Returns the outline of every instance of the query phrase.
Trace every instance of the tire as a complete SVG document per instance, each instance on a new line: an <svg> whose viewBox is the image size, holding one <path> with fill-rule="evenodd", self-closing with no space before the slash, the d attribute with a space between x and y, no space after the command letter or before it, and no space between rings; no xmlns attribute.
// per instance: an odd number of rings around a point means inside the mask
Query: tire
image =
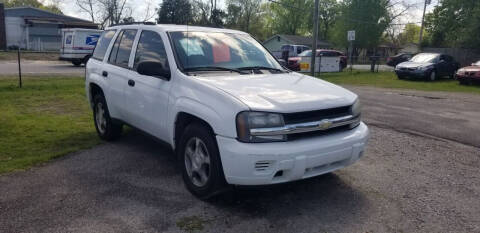
<svg viewBox="0 0 480 233"><path fill-rule="evenodd" d="M432 70L428 76L427 75L427 80L430 81L435 81L437 78L435 70L433 70L433 72Z"/></svg>
<svg viewBox="0 0 480 233"><path fill-rule="evenodd" d="M75 66L80 66L82 63L82 61L78 60L74 60L76 61L72 61L72 64Z"/></svg>
<svg viewBox="0 0 480 233"><path fill-rule="evenodd" d="M225 180L217 144L213 134L209 128L199 123L192 123L186 127L181 137L178 147L178 156L184 182L188 190L195 196L201 199L207 199L221 193L227 185Z"/></svg>
<svg viewBox="0 0 480 233"><path fill-rule="evenodd" d="M117 139L121 135L123 126L121 123L116 122L111 118L109 113L107 104L105 99L103 95L97 94L94 98L93 117L97 133L100 138L107 141L111 141Z"/></svg>
<svg viewBox="0 0 480 233"><path fill-rule="evenodd" d="M397 78L401 80L406 78L404 77L406 76L397 75Z"/></svg>

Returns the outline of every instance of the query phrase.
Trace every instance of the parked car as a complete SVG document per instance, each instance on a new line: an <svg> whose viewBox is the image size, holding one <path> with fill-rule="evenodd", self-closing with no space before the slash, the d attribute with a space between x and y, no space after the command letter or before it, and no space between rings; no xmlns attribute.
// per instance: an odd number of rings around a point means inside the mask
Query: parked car
<svg viewBox="0 0 480 233"><path fill-rule="evenodd" d="M411 58L409 61L398 64L395 68L395 71L399 79L402 79L406 77L423 78L430 81L433 81L440 77L444 76L448 76L454 79L454 76L459 67L459 63L458 63L450 56L445 54L431 53L420 53Z"/></svg>
<svg viewBox="0 0 480 233"><path fill-rule="evenodd" d="M347 56L342 52L334 50L318 49L317 50L316 56L336 56L340 57L340 69L343 70L347 65ZM293 71L300 71L300 62L302 57L311 57L312 50L306 50L298 55L297 57L291 57L288 59L287 68L288 68Z"/></svg>
<svg viewBox="0 0 480 233"><path fill-rule="evenodd" d="M307 50L311 49L307 46L301 45L288 44L284 44L286 45L282 45L280 51L272 51L271 53L278 59L286 59L290 57L294 57L306 50Z"/></svg>
<svg viewBox="0 0 480 233"><path fill-rule="evenodd" d="M78 28L69 28L67 29L62 29L62 46L60 50L60 60L69 61L75 66L79 66L83 63L85 64L91 56L93 52L99 38L103 30L88 29Z"/></svg>
<svg viewBox="0 0 480 233"><path fill-rule="evenodd" d="M293 57L297 56L304 51L310 49L310 47L302 45L282 45L281 50L282 52L287 51L288 51L288 57Z"/></svg>
<svg viewBox="0 0 480 233"><path fill-rule="evenodd" d="M464 67L458 70L456 74L456 77L460 84L469 84L480 83L480 61L475 62L477 63L472 63L471 66Z"/></svg>
<svg viewBox="0 0 480 233"><path fill-rule="evenodd" d="M394 67L400 63L410 60L413 56L412 54L406 53L401 53L394 56L388 57L387 60L386 64L389 66L390 66Z"/></svg>
<svg viewBox="0 0 480 233"><path fill-rule="evenodd" d="M369 132L367 127L361 120L360 102L355 94L343 88L319 79L286 70L249 34L235 30L177 25L153 25L133 24L109 27L102 35L92 57L87 64L85 86L89 103L92 107L95 127L99 137L105 140L113 140L121 135L123 125L128 124L165 142L175 151L186 187L192 194L205 199L217 193L228 185L263 185L281 183L321 175L353 164L363 155Z"/></svg>

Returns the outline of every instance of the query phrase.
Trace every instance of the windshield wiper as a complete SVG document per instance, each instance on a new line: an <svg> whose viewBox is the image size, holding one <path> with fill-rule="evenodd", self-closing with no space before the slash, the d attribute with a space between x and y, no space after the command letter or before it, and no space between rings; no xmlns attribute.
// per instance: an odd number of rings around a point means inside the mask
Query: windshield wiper
<svg viewBox="0 0 480 233"><path fill-rule="evenodd" d="M284 73L282 72L287 72L287 71L280 69L271 67L259 66L249 66L247 67L241 67L237 69L240 70L261 70L261 69L280 72Z"/></svg>
<svg viewBox="0 0 480 233"><path fill-rule="evenodd" d="M204 71L227 71L236 72L240 74L248 74L248 73L239 69L228 68L226 67L208 66L203 66L201 67L194 67L186 68L183 70L187 72Z"/></svg>

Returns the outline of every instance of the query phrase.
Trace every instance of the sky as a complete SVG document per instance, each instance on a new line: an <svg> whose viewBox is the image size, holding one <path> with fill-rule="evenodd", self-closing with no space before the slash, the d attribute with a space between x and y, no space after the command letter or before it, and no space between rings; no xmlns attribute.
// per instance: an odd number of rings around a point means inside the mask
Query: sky
<svg viewBox="0 0 480 233"><path fill-rule="evenodd" d="M132 10L132 15L136 20L141 21L145 18L146 10L150 4L150 14L153 14L154 9L158 7L162 0L127 0L129 5ZM420 24L422 15L424 0L404 0L408 4L413 4L413 6L408 12L405 16L399 19L399 23L410 23L412 22ZM80 18L89 19L88 14L82 13L76 4L75 5L76 0L46 0L46 2L58 2L63 13L67 15L76 17ZM427 13L433 10L434 6L438 4L438 0L432 0L430 5L427 8ZM218 0L220 6L224 6L226 0ZM152 22L154 19L152 17Z"/></svg>

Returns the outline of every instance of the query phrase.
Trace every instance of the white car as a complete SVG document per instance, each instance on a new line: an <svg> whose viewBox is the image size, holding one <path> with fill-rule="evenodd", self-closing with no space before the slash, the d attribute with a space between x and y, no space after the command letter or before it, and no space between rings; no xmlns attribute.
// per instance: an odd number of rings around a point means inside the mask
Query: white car
<svg viewBox="0 0 480 233"><path fill-rule="evenodd" d="M266 185L302 179L328 173L352 164L363 155L369 133L367 126L360 119L360 105L357 95L343 88L316 78L289 71L283 68L268 51L247 33L224 29L174 25L155 25L133 24L107 28L103 33L93 54L86 67L86 92L93 111L96 130L102 139L113 140L121 134L123 124L128 124L165 142L173 148L180 162L184 181L189 191L200 198L208 198L228 185Z"/></svg>

